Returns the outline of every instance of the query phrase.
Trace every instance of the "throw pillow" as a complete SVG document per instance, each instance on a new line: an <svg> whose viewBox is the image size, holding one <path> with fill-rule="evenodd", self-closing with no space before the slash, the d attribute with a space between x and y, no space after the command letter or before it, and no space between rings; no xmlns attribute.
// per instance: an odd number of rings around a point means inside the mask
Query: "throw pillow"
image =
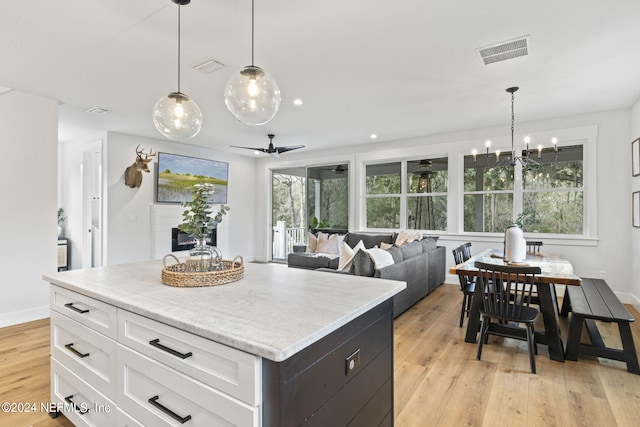
<svg viewBox="0 0 640 427"><path fill-rule="evenodd" d="M308 233L308 239L307 252L311 252L315 253L316 251L318 238L313 234L309 232Z"/></svg>
<svg viewBox="0 0 640 427"><path fill-rule="evenodd" d="M316 252L317 253L331 254L338 255L339 253L339 243L341 239L338 234L331 234L331 235L319 232L318 237Z"/></svg>
<svg viewBox="0 0 640 427"><path fill-rule="evenodd" d="M394 261L392 255L384 249L375 248L370 249L363 249L369 256L373 262L374 266L374 269L381 269L387 266L394 264Z"/></svg>
<svg viewBox="0 0 640 427"><path fill-rule="evenodd" d="M401 246L410 243L415 240L419 240L423 237L422 236L421 232L418 231L414 232L410 232L400 231L400 232L397 237L395 243L397 246Z"/></svg>
<svg viewBox="0 0 640 427"><path fill-rule="evenodd" d="M389 248L393 247L393 244L385 243L386 242L381 242L380 244L380 248L384 250L388 250Z"/></svg>
<svg viewBox="0 0 640 427"><path fill-rule="evenodd" d="M360 249L364 249L364 245L362 241L359 241L352 249L347 243L343 241L340 247L340 257L339 261L338 270L347 272L351 272L353 268L353 259L355 255Z"/></svg>
<svg viewBox="0 0 640 427"><path fill-rule="evenodd" d="M374 264L370 256L363 250L359 250L354 256L353 261L354 271L356 276L362 276L373 277L375 271Z"/></svg>

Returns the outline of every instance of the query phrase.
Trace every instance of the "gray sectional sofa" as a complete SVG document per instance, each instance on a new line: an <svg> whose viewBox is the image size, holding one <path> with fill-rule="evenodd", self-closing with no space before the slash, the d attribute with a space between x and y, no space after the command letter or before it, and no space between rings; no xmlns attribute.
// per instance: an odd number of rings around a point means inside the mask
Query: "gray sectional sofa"
<svg viewBox="0 0 640 427"><path fill-rule="evenodd" d="M393 256L394 263L385 267L376 269L373 261L366 252L357 251L353 259L353 268L350 273L338 272L339 256L329 257L307 252L304 246L294 248L294 252L288 255L288 266L294 268L318 269L325 271L403 281L407 283L407 288L394 297L394 317L398 316L430 293L437 287L444 283L446 270L446 248L437 245L437 237L426 237L421 240L412 242L401 246L394 246L386 250ZM352 249L361 240L366 248L380 247L381 243L393 244L396 239L397 233L373 235L358 233L347 233L343 239Z"/></svg>

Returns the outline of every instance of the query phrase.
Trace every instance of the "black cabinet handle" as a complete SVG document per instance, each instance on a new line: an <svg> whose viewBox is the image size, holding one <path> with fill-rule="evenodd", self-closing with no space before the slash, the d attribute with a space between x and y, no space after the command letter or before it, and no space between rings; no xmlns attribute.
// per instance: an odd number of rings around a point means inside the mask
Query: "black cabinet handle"
<svg viewBox="0 0 640 427"><path fill-rule="evenodd" d="M70 395L64 398L64 400L68 403L72 405L73 405L74 411L78 412L82 415L83 415L90 411L87 409L83 409L74 402L72 401L73 395Z"/></svg>
<svg viewBox="0 0 640 427"><path fill-rule="evenodd" d="M187 415L186 417L182 417L158 402L159 396L157 395L148 399L148 402L166 414L170 416L182 424L190 420L191 420L191 415Z"/></svg>
<svg viewBox="0 0 640 427"><path fill-rule="evenodd" d="M84 358L89 356L91 354L89 353L82 353L77 350L73 347L74 344L72 343L68 343L70 344L66 344L65 347L66 348L80 358Z"/></svg>
<svg viewBox="0 0 640 427"><path fill-rule="evenodd" d="M80 309L76 307L73 304L75 303L65 303L64 306L77 312L81 314L84 314L89 312L91 310L85 309Z"/></svg>
<svg viewBox="0 0 640 427"><path fill-rule="evenodd" d="M175 350L165 346L159 343L159 339L155 339L150 341L149 342L150 345L160 349L173 355L182 359L185 359L192 356L192 352L185 353L181 353Z"/></svg>

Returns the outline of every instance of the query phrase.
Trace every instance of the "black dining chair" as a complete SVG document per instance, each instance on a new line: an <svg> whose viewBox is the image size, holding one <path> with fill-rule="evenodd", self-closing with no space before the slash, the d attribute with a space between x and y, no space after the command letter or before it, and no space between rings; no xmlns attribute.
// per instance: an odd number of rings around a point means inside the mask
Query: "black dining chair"
<svg viewBox="0 0 640 427"><path fill-rule="evenodd" d="M544 245L542 241L531 241L527 240L526 242L527 252L532 253L536 253L540 252L540 247Z"/></svg>
<svg viewBox="0 0 640 427"><path fill-rule="evenodd" d="M458 273L458 276L460 284L460 289L463 294L463 299L461 305L460 319L459 326L463 326L465 314L468 318L471 306L471 301L475 288L475 277ZM471 258L471 241L457 247L452 250L454 261L457 265L462 263Z"/></svg>
<svg viewBox="0 0 640 427"><path fill-rule="evenodd" d="M539 311L531 306L532 302L533 285L535 284L536 275L541 273L540 267L532 267L497 265L475 261L474 266L479 269L477 284L483 291L482 303L480 310L482 320L476 360L480 360L483 346L487 341L489 335L494 335L522 340L526 339L528 344L531 373L536 373L535 358L536 350L534 323ZM524 330L518 324L524 324Z"/></svg>

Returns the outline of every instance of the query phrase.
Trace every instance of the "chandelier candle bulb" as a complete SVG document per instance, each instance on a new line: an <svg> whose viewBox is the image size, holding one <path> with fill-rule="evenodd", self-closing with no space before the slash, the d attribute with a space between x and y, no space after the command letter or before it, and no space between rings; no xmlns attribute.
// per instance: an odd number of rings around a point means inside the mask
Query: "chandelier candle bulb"
<svg viewBox="0 0 640 427"><path fill-rule="evenodd" d="M496 150L496 163L499 163L500 150Z"/></svg>
<svg viewBox="0 0 640 427"><path fill-rule="evenodd" d="M542 145L539 145L538 148L538 159L542 159L541 158Z"/></svg>

